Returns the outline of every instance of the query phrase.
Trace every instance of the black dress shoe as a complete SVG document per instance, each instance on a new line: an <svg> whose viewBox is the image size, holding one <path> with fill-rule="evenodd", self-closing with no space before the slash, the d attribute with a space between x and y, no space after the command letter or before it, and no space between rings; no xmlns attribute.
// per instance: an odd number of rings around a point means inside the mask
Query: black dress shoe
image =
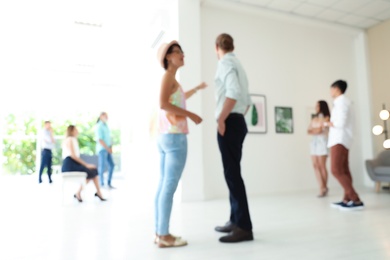
<svg viewBox="0 0 390 260"><path fill-rule="evenodd" d="M215 231L225 233L229 233L233 231L233 230L236 226L232 223L229 221L223 226L219 226L215 227Z"/></svg>
<svg viewBox="0 0 390 260"><path fill-rule="evenodd" d="M254 240L252 231L243 230L243 229L236 227L235 227L232 232L231 232L226 236L221 237L219 240L220 242L227 243L234 243L246 241L250 241Z"/></svg>
<svg viewBox="0 0 390 260"><path fill-rule="evenodd" d="M82 197L80 197L75 194L74 193L74 198L78 200L80 203L84 201L80 198Z"/></svg>
<svg viewBox="0 0 390 260"><path fill-rule="evenodd" d="M97 196L101 201L105 201L107 200L102 197L98 195L100 194L96 193L95 194L96 198Z"/></svg>

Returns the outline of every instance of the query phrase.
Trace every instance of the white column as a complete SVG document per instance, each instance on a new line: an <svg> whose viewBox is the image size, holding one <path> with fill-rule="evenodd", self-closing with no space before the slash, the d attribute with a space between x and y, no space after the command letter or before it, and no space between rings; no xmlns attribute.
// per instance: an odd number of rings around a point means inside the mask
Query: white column
<svg viewBox="0 0 390 260"><path fill-rule="evenodd" d="M39 109L35 114L36 120L36 126L37 130L36 141L37 139L36 146L36 158L35 162L36 164L35 169L35 173L39 174L40 166L42 157L41 154L41 148L42 150L41 143L41 139L40 135L42 130L42 121L43 121L42 117L42 113Z"/></svg>
<svg viewBox="0 0 390 260"><path fill-rule="evenodd" d="M358 106L354 106L357 111L356 115L358 115L360 119L359 121L360 123L359 127L361 132L361 145L360 149L362 158L361 166L363 170L363 174L364 176L363 181L365 185L369 186L373 186L373 182L369 177L366 170L365 161L367 159L373 159L374 155L373 148L373 137L371 131L372 125L371 100L371 85L370 87L368 60L367 53L368 55L366 32L362 32L357 36L355 46L356 56L357 88Z"/></svg>
<svg viewBox="0 0 390 260"><path fill-rule="evenodd" d="M185 66L180 69L180 81L184 89L187 90L197 85L202 82L201 73L201 42L200 19L200 0L178 0L178 31L179 41L185 53ZM183 174L181 190L182 194L182 201L191 201L202 200L205 198L204 189L204 170L202 153L203 151L202 124L197 126L189 121L190 133L188 136L188 156L185 170ZM202 102L201 95L195 95L186 102L189 110L202 116Z"/></svg>

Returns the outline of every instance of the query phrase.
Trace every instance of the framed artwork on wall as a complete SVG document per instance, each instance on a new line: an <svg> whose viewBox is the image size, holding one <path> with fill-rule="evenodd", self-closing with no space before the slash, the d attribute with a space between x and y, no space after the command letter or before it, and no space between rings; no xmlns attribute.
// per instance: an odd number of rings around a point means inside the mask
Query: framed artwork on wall
<svg viewBox="0 0 390 260"><path fill-rule="evenodd" d="M252 104L249 108L245 116L245 118L247 125L248 129L248 133L252 133L265 134L267 131L267 127L266 106L266 99L265 95L255 94L250 94Z"/></svg>
<svg viewBox="0 0 390 260"><path fill-rule="evenodd" d="M275 125L276 133L293 133L293 111L291 107L275 107Z"/></svg>

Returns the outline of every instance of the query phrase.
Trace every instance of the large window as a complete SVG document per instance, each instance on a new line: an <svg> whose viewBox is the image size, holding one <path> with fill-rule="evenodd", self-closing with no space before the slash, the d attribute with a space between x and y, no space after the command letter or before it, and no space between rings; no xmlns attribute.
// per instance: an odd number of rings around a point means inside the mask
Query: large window
<svg viewBox="0 0 390 260"><path fill-rule="evenodd" d="M161 42L176 39L177 31L175 1L167 0L128 1L80 0L65 1L61 4L38 0L33 2L25 1L22 9L17 2L9 1L5 4L7 8L0 8L0 30L2 34L0 53L0 69L2 73L0 80L0 148L1 172L13 174L29 174L35 172L40 159L40 148L37 142L37 132L41 129L43 120L52 120L57 140L54 163L60 164L61 141L64 136L64 130L68 123L76 124L80 129L80 142L83 147L82 152L89 153L93 151L95 143L91 141L92 127L101 111L106 111L109 116L109 125L114 134L117 145L114 149L117 170L128 173L142 172L141 178L150 179L150 175L157 176L155 167L158 163L158 158L154 157L156 148L150 135L150 118L158 107L158 95L162 69L158 64L156 58L157 48Z"/></svg>
<svg viewBox="0 0 390 260"><path fill-rule="evenodd" d="M32 113L13 113L5 116L4 121L4 131L2 137L2 153L0 157L2 157L2 172L5 174L31 174L38 170L40 159L40 146L39 137L43 121L39 115ZM67 118L55 117L51 118L56 144L53 154L53 166L58 168L61 164L62 160L61 156L62 152L62 142L65 136L66 129L68 125L73 124L78 127L80 134L78 138L80 146L80 153L91 155L96 154L95 127L97 118L99 113L85 112L82 114L68 114ZM113 140L113 155L116 166L116 171L120 171L121 167L121 139L120 126L116 121L115 115L111 123L109 121Z"/></svg>

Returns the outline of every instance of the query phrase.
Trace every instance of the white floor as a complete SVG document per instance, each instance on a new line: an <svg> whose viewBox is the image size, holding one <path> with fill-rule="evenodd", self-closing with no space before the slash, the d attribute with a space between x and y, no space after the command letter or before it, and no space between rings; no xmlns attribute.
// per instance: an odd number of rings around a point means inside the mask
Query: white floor
<svg viewBox="0 0 390 260"><path fill-rule="evenodd" d="M218 242L219 234L213 231L214 226L227 220L228 212L228 201L224 200L190 203L176 203L173 211L171 227L171 233L181 235L189 241L189 246L181 248L159 249L153 244L153 195L150 189L126 179L118 179L115 183L119 189L111 191L103 190L109 201L104 203L93 197L94 189L91 183L84 193L84 201L81 205L72 199L73 190L67 188L65 204L61 204L61 187L58 175L54 179L54 184L45 183L38 185L34 175L24 177L0 177L0 199L1 203L0 222L0 259L55 260L59 259L70 260L131 260L192 260L223 260L238 259L245 260L308 259L313 260L330 259L373 260L390 259L390 195L387 191L376 194L372 189L360 189L360 194L367 206L363 212L342 212L329 208L329 203L340 198L340 191L331 191L330 196L324 199L317 199L313 193L290 194L274 196L269 195L250 199L250 208L254 225L255 241L236 244L222 244Z"/></svg>

